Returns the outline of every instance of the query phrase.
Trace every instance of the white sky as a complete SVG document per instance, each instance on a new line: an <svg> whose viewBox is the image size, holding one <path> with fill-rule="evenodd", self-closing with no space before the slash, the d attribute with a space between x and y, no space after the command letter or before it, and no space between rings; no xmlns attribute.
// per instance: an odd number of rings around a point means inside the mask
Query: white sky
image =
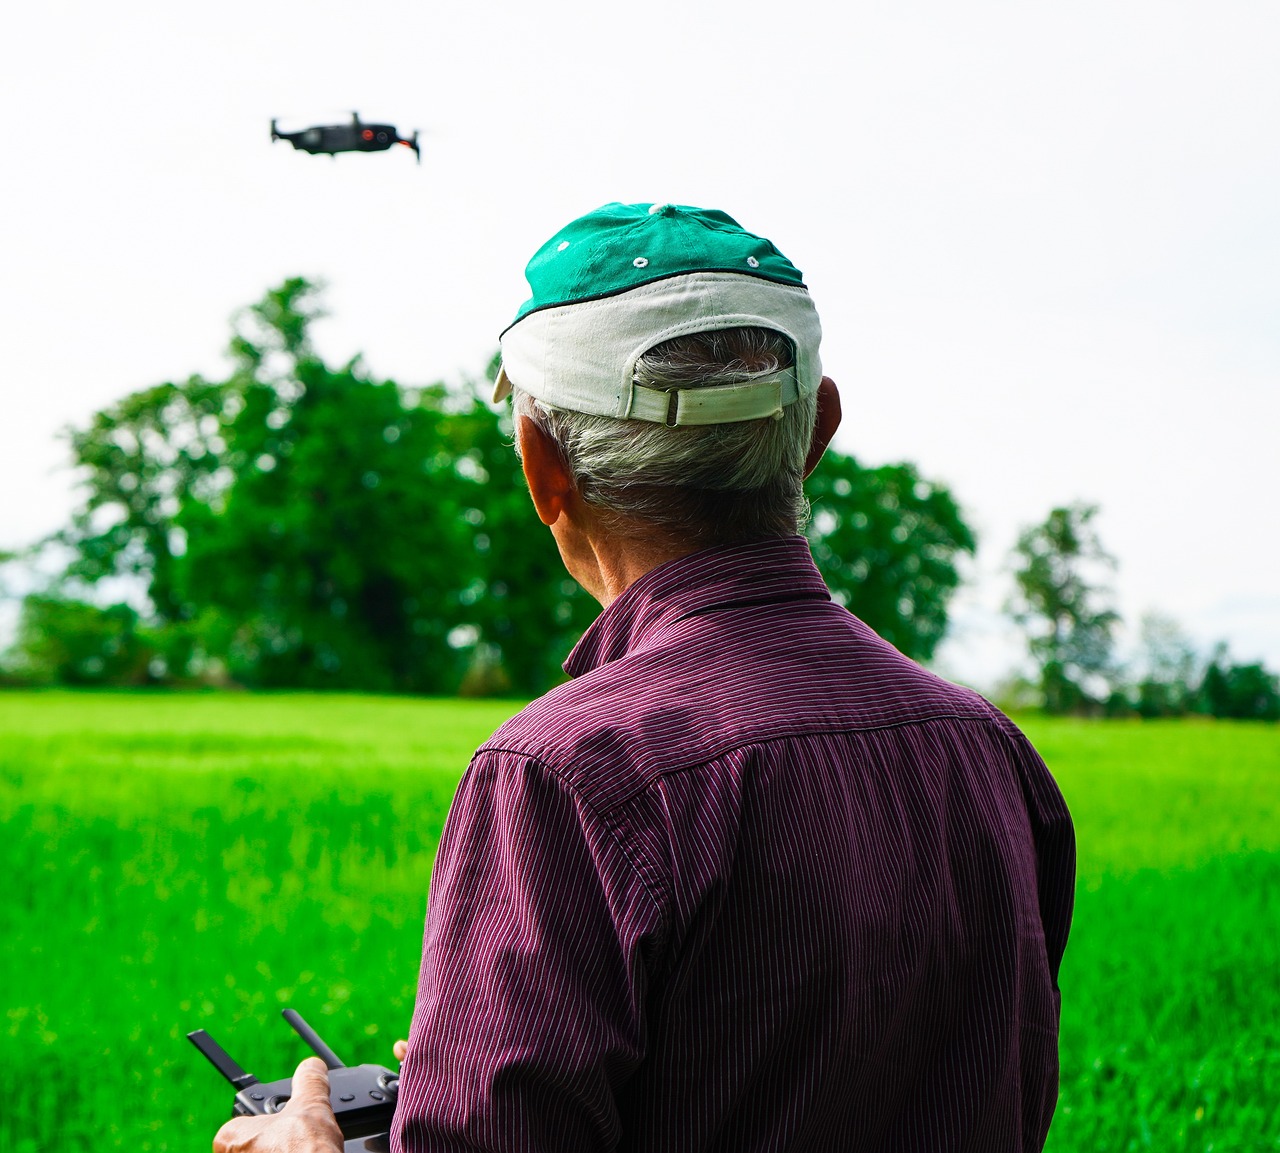
<svg viewBox="0 0 1280 1153"><path fill-rule="evenodd" d="M1272 3L1099 2L681 3L398 4L385 2L53 3L11 13L0 46L0 102L8 119L0 173L0 548L19 546L64 523L75 497L58 429L134 389L196 372L221 373L230 314L290 274L324 278L332 317L317 335L333 359L363 351L372 370L408 384L479 373L525 292L521 268L536 246L568 219L609 200L665 200L719 207L773 240L805 273L825 322L824 365L841 385L847 422L836 443L870 465L907 458L951 486L981 534L981 551L942 662L954 674L987 683L1018 657L998 610L1010 586L1005 561L1018 529L1075 498L1100 503L1103 542L1121 561L1115 588L1129 620L1152 608L1176 617L1201 645L1226 637L1236 657L1280 666L1280 449L1280 8ZM352 110L424 132L421 168L406 150L329 160L268 143L270 117L336 123Z"/></svg>

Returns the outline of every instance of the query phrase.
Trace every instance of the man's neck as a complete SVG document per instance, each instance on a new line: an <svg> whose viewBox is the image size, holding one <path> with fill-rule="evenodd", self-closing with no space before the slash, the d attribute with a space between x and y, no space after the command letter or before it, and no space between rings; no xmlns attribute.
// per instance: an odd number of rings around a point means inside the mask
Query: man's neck
<svg viewBox="0 0 1280 1153"><path fill-rule="evenodd" d="M586 525L563 518L552 529L566 569L605 608L638 579L662 564L697 551L697 545L688 542L676 543L660 537L632 534L604 528L593 516Z"/></svg>

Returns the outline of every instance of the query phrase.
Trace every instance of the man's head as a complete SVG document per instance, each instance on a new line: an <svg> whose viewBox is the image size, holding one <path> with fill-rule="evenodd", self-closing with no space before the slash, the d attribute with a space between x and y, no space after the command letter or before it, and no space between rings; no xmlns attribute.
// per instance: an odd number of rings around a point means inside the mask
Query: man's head
<svg viewBox="0 0 1280 1153"><path fill-rule="evenodd" d="M611 204L571 223L539 249L526 270L532 293L502 337L502 363L494 399L513 394L518 426L524 418L553 443L581 500L600 524L616 534L687 549L795 533L808 513L800 483L833 432L834 387L820 376L818 318L798 271L769 241L747 232L724 213L676 206ZM821 393L830 428L814 430Z"/></svg>

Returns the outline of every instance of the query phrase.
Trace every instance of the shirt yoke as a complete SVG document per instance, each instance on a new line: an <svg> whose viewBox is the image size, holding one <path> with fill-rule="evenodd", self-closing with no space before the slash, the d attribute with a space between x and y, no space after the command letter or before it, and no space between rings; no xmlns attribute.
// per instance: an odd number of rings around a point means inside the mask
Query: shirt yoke
<svg viewBox="0 0 1280 1153"><path fill-rule="evenodd" d="M841 606L828 601L800 601L784 605L735 607L703 612L672 622L625 655L547 693L501 727L478 751L526 756L553 772L603 816L666 776L713 762L737 750L824 733L851 733L916 726L938 720L967 721L998 728L1006 737L1016 732L1001 714L977 694L944 681L902 655Z"/></svg>

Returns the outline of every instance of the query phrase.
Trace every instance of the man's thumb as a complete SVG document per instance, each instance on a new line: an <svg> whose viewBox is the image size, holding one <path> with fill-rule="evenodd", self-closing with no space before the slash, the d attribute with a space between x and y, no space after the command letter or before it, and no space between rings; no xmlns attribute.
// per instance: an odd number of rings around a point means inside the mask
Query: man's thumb
<svg viewBox="0 0 1280 1153"><path fill-rule="evenodd" d="M323 1060L313 1056L305 1059L298 1066L293 1076L291 1098L284 1110L296 1110L320 1104L328 1105L330 1100L328 1070Z"/></svg>

